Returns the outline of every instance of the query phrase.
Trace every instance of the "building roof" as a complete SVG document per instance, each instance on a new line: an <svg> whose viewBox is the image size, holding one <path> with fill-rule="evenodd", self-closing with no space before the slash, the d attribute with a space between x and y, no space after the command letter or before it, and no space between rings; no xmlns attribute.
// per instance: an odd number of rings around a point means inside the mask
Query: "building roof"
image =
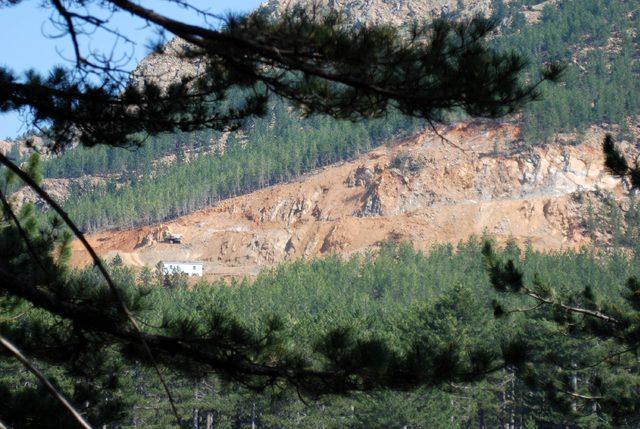
<svg viewBox="0 0 640 429"><path fill-rule="evenodd" d="M204 265L204 262L198 261L159 261L164 265L176 264L185 265Z"/></svg>

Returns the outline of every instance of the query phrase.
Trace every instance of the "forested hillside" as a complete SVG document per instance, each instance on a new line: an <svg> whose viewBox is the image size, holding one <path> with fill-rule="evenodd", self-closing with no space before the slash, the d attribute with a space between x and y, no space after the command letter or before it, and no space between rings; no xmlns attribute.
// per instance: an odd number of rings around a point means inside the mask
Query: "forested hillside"
<svg viewBox="0 0 640 429"><path fill-rule="evenodd" d="M107 177L107 184L91 193L74 192L66 207L84 228L93 230L108 227L129 226L172 218L211 204L221 199L294 178L315 168L353 157L401 133L410 133L423 126L414 120L395 116L362 124L337 122L320 117L302 119L298 113L278 102L266 118L252 120L240 131L225 135L214 132L168 135L149 140L141 148L121 149L108 148L74 149L46 162L45 177L78 177L84 175L101 175ZM640 113L637 49L640 35L637 3L628 1L582 0L547 1L521 0L506 2L494 0L492 10L494 18L501 23L494 43L501 49L521 52L530 58L532 73L542 64L558 60L566 64L564 83L551 89L543 88L543 100L527 107L521 120L524 127L522 139L531 145L543 144L560 131L581 133L591 124L620 124L623 135L628 127L626 119Z"/></svg>
<svg viewBox="0 0 640 429"><path fill-rule="evenodd" d="M355 123L322 117L300 120L282 103L274 107L272 116L254 120L243 132L230 135L224 145L224 155L211 147L221 138L217 134L205 132L177 137L177 142L186 142L185 146L177 145L172 153L179 159L169 167L154 168L152 155L140 161L139 156L146 156L155 149L142 149L141 153L99 148L104 164L91 164L104 171L127 171L125 185L120 187L115 180L87 195L73 194L66 204L68 211L79 224L88 229L145 224L183 215L230 197L297 177L316 168L354 157L401 134L414 132L418 126L418 121L398 115L364 123ZM172 135L161 138L159 148L176 145ZM193 155L199 151L210 151L202 156L193 156L187 163L184 152L185 148L189 150L186 155ZM79 152L93 162L92 149L84 149ZM75 160L75 155L70 151L67 160ZM149 147L155 147L155 142L151 142Z"/></svg>
<svg viewBox="0 0 640 429"><path fill-rule="evenodd" d="M571 396L573 379L541 364L532 369L514 368L493 372L482 382L471 384L446 384L437 389L426 388L411 392L377 391L343 397L300 398L293 390L281 390L278 385L263 392L253 392L233 383L196 373L191 377L167 371L181 414L201 427L211 418L215 428L244 428L254 423L260 428L313 428L324 427L375 428L450 428L541 427L632 427L639 382L637 375L637 361L632 354L618 357L615 371L591 366L622 347L612 342L593 343L573 341L569 325L563 330L537 318L544 310L532 310L503 319L493 317L493 293L481 256L482 240L473 239L458 246L438 246L426 255L406 245L384 245L379 254L344 259L337 257L285 264L260 275L255 282L199 284L189 289L180 274L167 278L149 267L136 274L116 259L110 267L121 287L140 287L146 290L138 317L143 326L159 326L165 323L162 315L195 323L224 313L258 334L279 319L279 347L299 351L310 358L320 345L315 342L319 334L335 328L346 335L357 333L361 340L379 338L401 350L407 338L422 337L428 350L425 366L432 368L442 355L441 371L466 362L468 350L481 349L497 353L515 339L526 341L539 356L554 356L557 362L576 368L573 373L580 392L594 392L603 397L596 408ZM508 244L500 256L521 258L527 284L535 279L550 283L559 297L581 293L586 284L592 293L611 303L618 303L627 277L640 274L638 255L615 251L603 255L589 251L542 253ZM105 409L86 405L89 416L100 412L123 427L168 427L173 423L170 408L152 369L122 362L106 349L100 355L113 370L114 379L101 381L119 386L117 393L105 398ZM12 363L0 369L0 383L13 393L0 391L0 406L19 417L24 407L33 407L21 394L29 392L27 374ZM61 373L56 377L73 398L83 398L84 384L70 385ZM52 412L48 427L64 427L65 414ZM32 311L29 317L38 317L44 331L57 320ZM511 309L532 305L515 297L507 301ZM99 274L91 267L79 275L100 282ZM626 397L628 408L613 406ZM39 408L56 407L54 403L38 403Z"/></svg>
<svg viewBox="0 0 640 429"><path fill-rule="evenodd" d="M495 0L495 17L503 23L501 36L495 42L502 49L512 49L528 56L536 67L549 61L561 61L566 67L563 85L543 89L543 101L529 105L524 112L525 138L533 144L546 140L559 131L582 131L590 124L620 124L624 130L627 126L627 119L640 113L640 101L636 95L640 90L638 51L640 44L640 10L637 2L616 0L566 0L552 1L520 0L509 2L507 7L502 0ZM538 22L532 25L528 23L525 14L532 5L543 6Z"/></svg>

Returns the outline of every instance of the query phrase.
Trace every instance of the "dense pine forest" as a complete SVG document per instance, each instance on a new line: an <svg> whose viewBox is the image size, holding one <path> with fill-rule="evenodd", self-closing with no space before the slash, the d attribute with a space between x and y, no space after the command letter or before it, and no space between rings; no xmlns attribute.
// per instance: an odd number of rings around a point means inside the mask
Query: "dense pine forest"
<svg viewBox="0 0 640 429"><path fill-rule="evenodd" d="M491 428L522 429L638 427L640 420L640 208L635 188L640 188L640 168L604 150L622 168L607 172L630 184L631 198L622 206L603 192L601 206L589 206L582 225L596 247L548 252L536 251L531 243L497 243L489 233L454 245L435 245L423 253L407 243L378 242L374 251L290 262L263 270L256 278L212 281L163 272L163 266L130 268L118 257L80 269L69 265L71 234L59 216L38 211L32 202L14 211L4 195L16 188L17 176L5 169L0 184L4 215L0 224L0 303L0 335L18 344L87 421L108 428L386 428ZM184 215L226 198L294 179L317 168L348 160L387 142L428 128L426 122L391 111L383 118L354 122L315 115L304 117L285 101L273 100L265 117L252 117L236 132L203 131L155 136L138 147L76 146L43 161L43 177L82 180L88 175L104 179L96 188L74 187L63 205L70 218L84 231L149 224ZM604 125L626 135L628 120L640 114L639 84L640 8L636 0L547 0L540 15L532 13L539 0L493 0L494 19L500 23L492 46L525 54L530 60L528 79L543 65L560 60L566 67L562 85L542 89L543 98L508 120L524 125L520 148L552 142L558 132L580 133L593 124ZM5 346L0 355L0 429L6 421L16 428L76 428L77 422ZM22 167L37 189L41 181L39 156L33 155ZM332 375L336 390L306 373ZM442 122L466 119L454 110ZM323 384L316 392L307 380Z"/></svg>
<svg viewBox="0 0 640 429"><path fill-rule="evenodd" d="M638 46L640 42L640 23L638 7L636 2L598 0L543 2L532 0L511 2L506 7L501 0L496 0L496 17L504 22L503 33L496 41L498 47L512 49L528 56L533 64L541 64L548 61L559 60L565 64L564 84L543 94L543 100L528 107L524 114L524 122L527 126L524 137L531 143L543 141L559 131L579 132L591 124L618 124L626 129L628 118L637 114L640 109L640 103L635 95L640 89L638 54ZM545 4L539 23L528 25L523 12L535 4Z"/></svg>
<svg viewBox="0 0 640 429"><path fill-rule="evenodd" d="M96 175L106 177L106 184L90 192L74 192L66 207L77 221L87 230L109 227L120 227L159 221L188 213L225 198L291 179L319 167L354 157L396 136L424 128L420 121L391 114L387 118L363 123L337 122L321 117L301 118L297 112L281 103L276 103L268 117L250 120L242 130L226 135L205 131L152 138L139 148L101 147L71 150L45 163L45 176L69 178ZM579 136L590 124L620 124L622 134L627 128L627 119L640 111L637 51L640 35L640 23L636 3L627 1L571 0L550 3L544 8L538 22L528 23L524 14L540 1L510 1L507 6L500 0L494 2L494 18L502 24L493 42L499 49L519 51L531 60L531 70L552 60L560 60L566 67L563 84L543 94L543 100L528 106L523 113L524 141L529 144L542 144L558 132L576 132Z"/></svg>
<svg viewBox="0 0 640 429"><path fill-rule="evenodd" d="M622 347L613 342L572 342L570 325L563 329L537 318L537 310L495 319L492 308L497 295L492 290L481 255L482 239L472 239L457 246L437 246L428 255L415 251L408 245L385 244L379 252L346 260L336 257L286 264L261 274L255 282L213 283L201 282L189 288L181 275L166 277L151 268L135 273L115 259L109 266L122 287L146 289L138 316L141 323L150 327L163 325L163 317L196 321L219 313L231 315L240 325L259 334L279 319L279 347L290 348L313 357L320 333L335 329L347 336L357 333L363 338L379 338L401 349L408 338L423 335L433 360L454 348L463 362L469 349L502 349L514 338L526 339L542 357L553 354L557 360L576 367L573 380L541 365L535 372L500 370L478 383L460 385L452 384L410 392L375 391L344 397L306 397L277 385L257 393L231 382L200 374L168 373L182 415L188 418L192 427L204 427L208 420L217 428L241 428L256 424L259 428L377 427L448 428L531 427L634 427L632 391L640 385L633 356L621 356L616 371L591 366ZM508 242L499 255L516 259L526 274L527 284L539 278L552 282L559 297L580 293L586 284L605 301L618 302L625 287L621 279L640 274L638 255L615 251L605 254L592 251L541 253ZM172 414L154 374L148 367L126 365L107 349L98 356L113 372L113 377L92 381L118 387L117 393L110 392L99 409L88 405L87 413L101 414L101 421L121 424L125 427L166 427L172 424ZM35 406L27 398L29 375L13 363L4 363L0 371L0 385L9 391L0 392L0 405L20 416L22 408ZM573 383L584 391L596 384L602 394L628 398L629 409L594 409L561 392ZM66 380L62 371L55 377L78 404L91 385ZM38 321L44 333L57 321L35 310L28 317ZM51 420L38 427L65 427L65 414L53 413ZM0 324L17 332L8 320L23 310L19 308L6 312ZM73 274L100 282L100 276L93 268ZM512 308L531 304L516 297L507 301ZM85 353L78 351L89 374L92 364ZM44 409L56 407L54 402L36 404Z"/></svg>

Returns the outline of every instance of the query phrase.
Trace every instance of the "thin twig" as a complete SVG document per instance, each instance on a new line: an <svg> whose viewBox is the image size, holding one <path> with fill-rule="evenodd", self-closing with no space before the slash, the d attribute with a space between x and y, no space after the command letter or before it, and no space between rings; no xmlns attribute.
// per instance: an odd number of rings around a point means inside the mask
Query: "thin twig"
<svg viewBox="0 0 640 429"><path fill-rule="evenodd" d="M2 323L13 322L20 319L21 318L28 313L26 312L28 311L24 311L14 316L8 317L0 317L0 322Z"/></svg>
<svg viewBox="0 0 640 429"><path fill-rule="evenodd" d="M638 346L634 345L629 347L607 355L594 363L586 365L579 366L569 367L563 365L559 365L562 369L570 371L581 371L594 368L609 360L630 352L637 350Z"/></svg>
<svg viewBox="0 0 640 429"><path fill-rule="evenodd" d="M467 152L467 150L458 145L446 137L438 131L435 125L431 119L427 119L427 122L435 134L443 141L455 148L464 152Z"/></svg>
<svg viewBox="0 0 640 429"><path fill-rule="evenodd" d="M118 302L122 312L127 318L133 327L161 382L166 393L174 415L180 427L182 422L170 390L148 345L136 320L124 301L118 288L102 262L93 248L89 243L84 235L58 203L45 191L27 174L23 171L7 157L0 153L0 162L12 171L41 197L59 215L83 245L92 258L93 262L105 279L112 293Z"/></svg>
<svg viewBox="0 0 640 429"><path fill-rule="evenodd" d="M71 16L68 12L63 6L60 0L51 0L57 10L62 16L66 23L67 30L71 38L74 51L76 59L76 65L79 66L85 61L81 54L79 45L77 37L77 33Z"/></svg>
<svg viewBox="0 0 640 429"><path fill-rule="evenodd" d="M60 391L55 388L42 372L38 370L30 360L12 343L0 334L0 344L12 354L15 358L21 362L24 367L37 377L46 388L69 412L82 427L86 429L93 429L89 424L80 414L67 400Z"/></svg>
<svg viewBox="0 0 640 429"><path fill-rule="evenodd" d="M560 392L570 396L576 398L589 401L599 400L605 398L602 396L594 396L584 395L564 390L559 390Z"/></svg>
<svg viewBox="0 0 640 429"><path fill-rule="evenodd" d="M523 313L537 310L545 304L544 302L539 302L539 303L532 307L526 308L516 308L506 311L505 314Z"/></svg>
<svg viewBox="0 0 640 429"><path fill-rule="evenodd" d="M210 49L217 44L241 50L258 57L259 61L265 64L272 62L279 69L299 71L306 74L330 81L343 84L358 89L362 89L385 97L418 101L425 98L424 93L414 93L385 87L362 78L330 70L316 65L324 60L328 62L330 58L320 57L313 63L300 61L301 55L300 51L296 49L286 49L235 35L185 23L161 14L128 0L107 0L110 4L133 15L159 26L179 37L201 48ZM536 88L549 79L542 77L516 97L505 97L492 103L497 106L525 100L534 97ZM228 61L233 59L233 55L217 49L215 53ZM261 73L259 80L266 82L269 78Z"/></svg>

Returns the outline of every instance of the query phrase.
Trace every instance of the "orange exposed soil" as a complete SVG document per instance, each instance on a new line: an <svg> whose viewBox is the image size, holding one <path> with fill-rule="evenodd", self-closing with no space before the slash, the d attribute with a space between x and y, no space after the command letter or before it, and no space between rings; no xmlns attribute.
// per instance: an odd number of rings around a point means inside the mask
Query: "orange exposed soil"
<svg viewBox="0 0 640 429"><path fill-rule="evenodd" d="M574 248L588 242L582 226L586 203L607 190L620 195L622 185L604 172L600 144L603 132L592 128L582 144L575 146L555 144L510 155L499 154L500 149L509 148L518 137L519 129L511 124L472 123L454 125L443 131L450 144L431 133L427 133L379 148L353 161L331 166L291 183L278 185L224 201L215 206L163 224L122 231L99 232L88 237L99 254L108 259L119 253L126 264L133 266L153 265L162 260L204 260L206 275L215 277L255 275L264 267L288 260L312 257L334 252L346 255L376 248L384 240L411 241L418 248L426 250L435 243L456 243L473 235L491 234L500 239L512 237L520 241L530 240L536 249ZM86 254L75 241L73 264L80 266L90 262ZM169 244L161 241L164 230L184 236L181 244Z"/></svg>

